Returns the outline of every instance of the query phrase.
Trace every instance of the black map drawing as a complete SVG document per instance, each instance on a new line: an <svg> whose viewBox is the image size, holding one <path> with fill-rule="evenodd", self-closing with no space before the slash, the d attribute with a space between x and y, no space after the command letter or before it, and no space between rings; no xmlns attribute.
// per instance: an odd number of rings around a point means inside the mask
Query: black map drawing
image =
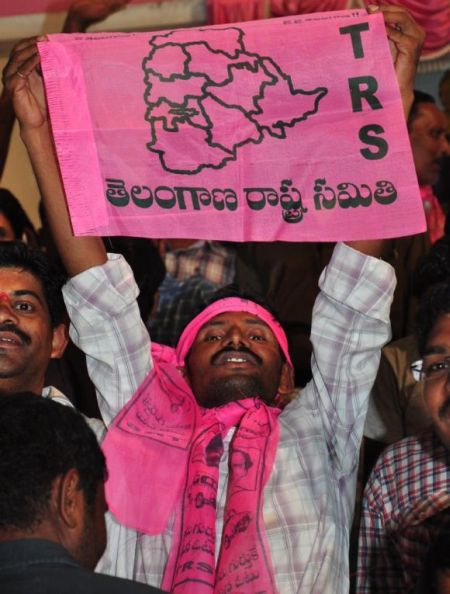
<svg viewBox="0 0 450 594"><path fill-rule="evenodd" d="M318 112L320 102L329 90L323 86L308 91L294 88L291 77L282 71L272 58L247 51L244 44L245 32L235 26L222 29L202 29L202 40L198 41L198 30L181 30L154 36L150 41L151 51L142 64L146 89L144 97L147 107L145 118L150 123L151 139L147 145L150 151L158 154L164 171L179 174L196 174L206 168L221 169L229 162L236 160L239 148L249 143L260 144L269 136L281 140L286 139L288 130Z"/></svg>

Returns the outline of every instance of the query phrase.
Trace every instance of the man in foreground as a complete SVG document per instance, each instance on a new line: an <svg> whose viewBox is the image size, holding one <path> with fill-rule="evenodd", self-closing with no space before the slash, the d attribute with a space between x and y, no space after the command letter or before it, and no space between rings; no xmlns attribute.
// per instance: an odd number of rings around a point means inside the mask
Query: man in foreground
<svg viewBox="0 0 450 594"><path fill-rule="evenodd" d="M80 415L70 408L27 392L0 398L0 482L2 486L0 497L0 589L3 594L22 594L26 592L65 593L148 593L160 591L143 585L92 572L106 545L104 482L106 474L105 460L94 435Z"/></svg>
<svg viewBox="0 0 450 594"><path fill-rule="evenodd" d="M378 259L383 242L353 242L349 245L339 244L321 280L321 291L313 314L313 381L282 412L276 404L292 391L292 366L284 332L271 313L254 301L234 296L223 298L209 306L187 326L175 350L150 349L150 341L136 306L137 289L128 266L120 257L105 254L102 242L94 238L76 238L72 236L45 110L39 99L42 87L34 69L39 62L34 45L26 41L15 51L4 73L44 200L58 249L72 279L65 289L66 302L72 321L72 337L87 354L90 372L98 391L103 418L108 425L115 419L105 445L111 474L111 504L115 518L111 518L108 549L99 566L101 570L155 584L175 593L249 592L309 592L348 592L348 538L353 510L355 474L368 394L378 366L380 346L389 338L389 309L394 283L392 268ZM423 34L404 9L382 7L387 22L400 28L388 27L388 35L397 46L396 67L406 114L412 102L412 83Z"/></svg>

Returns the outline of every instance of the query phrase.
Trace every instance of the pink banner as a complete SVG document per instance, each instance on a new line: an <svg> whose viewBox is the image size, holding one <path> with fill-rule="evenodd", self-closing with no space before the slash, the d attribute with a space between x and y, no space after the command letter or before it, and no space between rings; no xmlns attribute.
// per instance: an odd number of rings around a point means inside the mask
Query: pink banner
<svg viewBox="0 0 450 594"><path fill-rule="evenodd" d="M121 235L242 241L251 240L329 241L398 236L424 231L425 221L395 76L381 15L369 16L360 11L343 11L223 26L140 34L53 35L39 46L55 142L75 234Z"/></svg>

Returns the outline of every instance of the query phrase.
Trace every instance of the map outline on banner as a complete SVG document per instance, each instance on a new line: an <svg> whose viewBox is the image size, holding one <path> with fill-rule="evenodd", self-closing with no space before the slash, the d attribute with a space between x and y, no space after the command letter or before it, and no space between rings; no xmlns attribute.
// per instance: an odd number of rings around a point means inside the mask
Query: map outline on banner
<svg viewBox="0 0 450 594"><path fill-rule="evenodd" d="M148 107L145 117L151 128L151 140L147 145L150 151L157 153L162 167L168 173L196 175L206 168L223 169L229 161L237 161L237 150L248 143L259 144L264 142L264 132L275 138L286 140L286 128L291 128L318 112L320 102L328 93L327 87L318 87L309 91L294 88L291 75L284 73L281 67L269 56L263 56L247 51L244 44L245 32L240 28L234 26L218 29L204 28L197 31L204 33L237 32L237 47L234 53L229 53L224 49L216 49L211 46L211 41L198 41L176 42L170 41L171 37L178 36L178 31L171 31L163 35L156 35L150 39L149 43L153 48L141 64L145 74L144 80L148 85L143 99ZM165 161L166 153L164 149L153 148L157 141L155 126L159 120L166 132L179 132L179 125L188 122L190 126L204 130L206 134L206 142L210 147L222 149L228 156L224 155L218 164L200 163L195 169L178 169L170 167ZM212 132L214 125L202 102L209 97L227 109L236 109L242 112L247 120L256 126L258 134L257 139L249 137L232 145L231 149L212 140ZM255 118L264 113L260 103L265 99L266 88L277 84L281 81L287 83L291 96L300 95L315 96L313 108L296 117L292 117L287 121L277 120L270 126L259 123ZM255 75L260 68L270 80L261 83L257 94L252 97L253 109L247 110L239 104L228 104L215 94L208 91L206 87L222 88L234 81L231 69L246 70ZM246 61L227 65L227 78L217 83L206 73L188 71L193 58L189 46L204 47L213 54L221 54L232 60L245 56ZM163 82L179 83L195 77L205 77L205 82L201 85L202 97L186 94L182 103L177 103L160 95L156 102L149 99L154 83L148 81L149 73ZM158 51L166 48L180 48L185 55L182 74L172 73L167 76L148 66ZM165 103L170 106L169 113L175 115L172 121L172 129L168 126L167 116L153 116L153 111ZM199 110L207 124L203 126L189 117L199 115ZM193 107L189 107L190 100L198 101L198 111ZM278 78L271 73L265 62L269 63L276 72ZM166 38L166 43L154 45L154 42Z"/></svg>

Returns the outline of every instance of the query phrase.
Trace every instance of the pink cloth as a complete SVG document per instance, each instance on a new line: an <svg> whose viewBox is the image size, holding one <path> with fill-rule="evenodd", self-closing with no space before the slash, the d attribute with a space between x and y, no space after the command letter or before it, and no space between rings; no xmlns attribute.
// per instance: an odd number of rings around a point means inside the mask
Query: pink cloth
<svg viewBox="0 0 450 594"><path fill-rule="evenodd" d="M266 0L245 0L245 3L241 0L208 0L208 6L209 22L213 24L220 24L241 22L264 18L266 16L265 12Z"/></svg>
<svg viewBox="0 0 450 594"><path fill-rule="evenodd" d="M397 3L406 7L417 21L426 31L426 37L423 50L423 54L439 52L446 48L450 52L450 0L400 0ZM372 4L381 4L380 0L376 0Z"/></svg>
<svg viewBox="0 0 450 594"><path fill-rule="evenodd" d="M53 35L39 45L53 133L75 234L118 235L246 241L332 241L402 236L424 231L425 221L398 89L381 14L368 16L364 11L335 12L308 16L254 21L237 25L152 33L118 34Z"/></svg>
<svg viewBox="0 0 450 594"><path fill-rule="evenodd" d="M442 207L434 193L431 186L421 186L421 195L423 202L423 206L427 223L427 227L430 243L433 244L438 240L444 236L445 230L445 225L446 217Z"/></svg>
<svg viewBox="0 0 450 594"><path fill-rule="evenodd" d="M110 509L121 523L147 534L159 534L165 530L170 517L175 513L172 547L161 588L177 594L205 594L223 592L276 592L272 565L262 514L263 491L273 465L279 437L277 418L280 410L266 405L257 398L249 398L212 409L201 409L178 368L184 361L199 330L209 320L227 311L244 311L260 317L273 331L283 351L288 348L284 332L268 311L248 300L229 298L214 302L187 326L175 351L168 347L153 346L154 367L128 405L121 411L108 432L103 444L108 466L107 498ZM215 561L215 513L218 478L218 467L223 448L223 439L231 427L238 427L230 445L230 472L221 548L217 565ZM247 559L243 566L239 559Z"/></svg>
<svg viewBox="0 0 450 594"><path fill-rule="evenodd" d="M353 3L352 0L271 0L270 4L272 14L275 16L280 16L302 14L339 10L344 10L350 8Z"/></svg>
<svg viewBox="0 0 450 594"><path fill-rule="evenodd" d="M14 16L38 13L63 12L67 11L74 0L17 0L11 1L5 0L0 3L0 16ZM164 0L130 0L130 3L160 3Z"/></svg>
<svg viewBox="0 0 450 594"><path fill-rule="evenodd" d="M273 594L277 593L270 553L262 515L263 491L271 472L277 448L279 433L277 418L280 411L267 406L259 400L246 399L207 411L202 420L201 430L194 439L187 469L183 500L177 511L173 535L173 541L161 588L176 594L202 594L230 592L248 594L266 592ZM215 512L219 474L219 462L223 447L223 438L232 426L238 426L229 448L230 471L220 552L216 567L215 556L215 534L216 516Z"/></svg>

